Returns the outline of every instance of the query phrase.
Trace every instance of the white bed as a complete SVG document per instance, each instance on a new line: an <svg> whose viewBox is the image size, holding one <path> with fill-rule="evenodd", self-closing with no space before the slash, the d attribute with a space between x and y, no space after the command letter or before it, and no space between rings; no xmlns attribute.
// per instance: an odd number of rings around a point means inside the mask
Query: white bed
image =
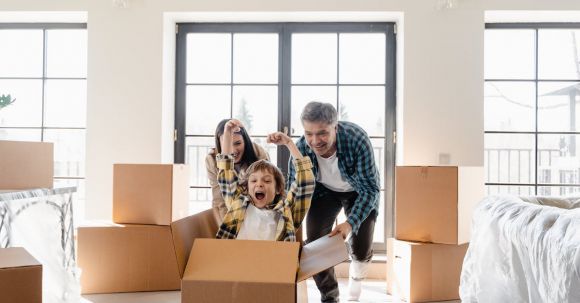
<svg viewBox="0 0 580 303"><path fill-rule="evenodd" d="M463 264L460 286L460 295L463 302L497 303L506 302L555 303L580 302L580 198L523 197L509 196L491 196L484 199L475 210L472 223L472 239Z"/></svg>

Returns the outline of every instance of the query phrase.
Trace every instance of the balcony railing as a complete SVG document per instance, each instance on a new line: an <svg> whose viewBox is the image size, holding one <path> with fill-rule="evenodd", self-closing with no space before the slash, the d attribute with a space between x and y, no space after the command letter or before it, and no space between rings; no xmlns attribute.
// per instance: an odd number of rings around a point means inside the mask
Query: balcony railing
<svg viewBox="0 0 580 303"><path fill-rule="evenodd" d="M514 194L525 195L531 195L535 194L534 186L538 186L537 195L567 195L580 193L580 158L568 155L559 149L539 149L537 154L538 158L537 177L537 185L535 175L535 149L520 149L488 148L484 150L484 155L486 170L486 177L487 193L492 194L502 192L496 189L495 191L492 187L511 187L512 190L503 191Z"/></svg>

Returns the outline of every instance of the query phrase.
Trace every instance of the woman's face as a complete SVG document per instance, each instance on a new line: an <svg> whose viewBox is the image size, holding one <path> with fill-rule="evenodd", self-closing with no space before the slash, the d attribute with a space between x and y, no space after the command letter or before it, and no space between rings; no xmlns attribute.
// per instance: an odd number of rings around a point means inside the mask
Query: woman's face
<svg viewBox="0 0 580 303"><path fill-rule="evenodd" d="M235 164L240 162L242 158L244 153L245 145L242 135L238 134L234 134L232 138L233 144L234 160Z"/></svg>

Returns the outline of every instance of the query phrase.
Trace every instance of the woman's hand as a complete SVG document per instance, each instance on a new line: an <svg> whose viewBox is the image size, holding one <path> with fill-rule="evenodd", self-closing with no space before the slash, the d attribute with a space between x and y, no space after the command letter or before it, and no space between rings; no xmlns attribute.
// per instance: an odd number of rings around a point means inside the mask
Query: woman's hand
<svg viewBox="0 0 580 303"><path fill-rule="evenodd" d="M242 122L236 119L230 119L224 126L224 134L228 133L228 134L232 135L231 134L238 132L244 127Z"/></svg>
<svg viewBox="0 0 580 303"><path fill-rule="evenodd" d="M291 142L292 142L291 138L285 134L281 132L276 132L269 134L267 137L267 141L268 143L272 143L276 145L288 145L290 141Z"/></svg>
<svg viewBox="0 0 580 303"><path fill-rule="evenodd" d="M225 123L224 128L224 133L220 136L221 148L221 153L228 155L234 153L233 142L233 136L235 133L240 131L243 126L242 122L236 119L232 119Z"/></svg>

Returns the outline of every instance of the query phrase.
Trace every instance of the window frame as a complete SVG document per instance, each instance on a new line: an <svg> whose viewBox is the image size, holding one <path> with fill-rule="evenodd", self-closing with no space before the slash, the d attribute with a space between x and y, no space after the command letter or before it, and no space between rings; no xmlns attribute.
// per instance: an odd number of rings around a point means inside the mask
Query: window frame
<svg viewBox="0 0 580 303"><path fill-rule="evenodd" d="M291 41L293 33L385 33L386 38L385 61L385 119L385 136L370 137L384 139L384 158L379 160L385 162L384 181L383 188L385 209L383 214L378 214L384 216L384 236L383 243L373 243L374 251L382 252L386 251L386 240L394 234L394 173L396 144L395 140L396 122L396 24L392 22L311 22L307 23L293 22L283 22L279 23L177 23L176 33L175 129L174 144L174 163L185 163L186 123L186 54L187 34L196 33L279 33L278 56L278 129L290 128L291 124L291 57ZM278 165L286 174L289 153L286 149L278 148L277 153ZM337 92L342 85L338 82L327 86L337 86ZM233 86L237 84L232 81L223 85ZM302 134L292 134L293 139L299 138ZM196 135L187 135L187 137L208 137ZM192 185L190 188L207 188ZM353 84L352 86L365 86L363 85ZM325 86L318 84L313 84L317 86ZM309 84L299 84L305 86Z"/></svg>
<svg viewBox="0 0 580 303"><path fill-rule="evenodd" d="M538 187L580 187L580 183L574 184L548 183L539 182L538 170L540 158L538 144L540 135L580 135L580 131L567 131L563 132L553 131L539 131L538 127L539 107L539 90L538 88L540 83L559 82L563 82L580 83L580 79L571 80L569 79L540 79L538 74L539 60L539 56L538 52L539 44L538 38L539 34L539 30L548 29L580 29L580 23L554 22L541 22L537 23L485 23L485 30L512 30L523 29L534 30L535 34L534 49L534 56L535 66L533 79L489 79L484 76L484 84L488 82L518 82L533 83L535 87L534 116L535 127L534 131L489 131L484 129L484 136L487 134L526 134L534 136L534 183L528 183L492 182L485 182L485 186L520 186L533 187L533 195L538 195ZM485 168L489 176L490 170L489 166Z"/></svg>
<svg viewBox="0 0 580 303"><path fill-rule="evenodd" d="M40 127L32 126L12 126L8 127L0 126L0 129L29 129L40 130L40 142L45 142L45 130L84 130L86 135L86 125L83 127L51 127L45 126L45 101L46 97L45 90L46 80L82 80L86 81L88 77L47 77L47 30L87 29L87 23L0 23L0 30L24 30L35 29L43 31L43 49L42 53L43 59L42 77L4 77L0 76L0 80L42 80L41 103L41 110L42 114ZM86 176L58 176L54 175L53 180L71 180L80 181L85 180ZM85 156L85 164L86 162L86 154Z"/></svg>

